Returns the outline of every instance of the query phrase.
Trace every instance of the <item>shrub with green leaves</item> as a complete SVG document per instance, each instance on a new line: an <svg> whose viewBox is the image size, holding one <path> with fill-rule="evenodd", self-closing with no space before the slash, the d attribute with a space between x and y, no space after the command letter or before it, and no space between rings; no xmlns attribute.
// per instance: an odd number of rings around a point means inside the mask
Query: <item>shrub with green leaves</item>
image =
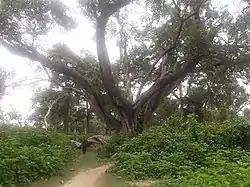
<svg viewBox="0 0 250 187"><path fill-rule="evenodd" d="M236 186L234 187L241 186L246 186L244 187L250 186L250 153L240 150L234 149L232 150L220 150L216 153L212 153L207 155L206 159L206 167L200 168L193 172L184 172L177 178L172 178L168 176L163 180L157 184L153 185L153 187L161 187L170 186L177 187L175 186L182 187L220 187L229 186L227 187Z"/></svg>
<svg viewBox="0 0 250 187"><path fill-rule="evenodd" d="M76 152L72 148L70 140L68 136L58 133L49 132L29 127L22 128L9 126L1 126L0 129L0 182L3 186L7 186L11 184L26 184L39 179L48 178L52 176L60 173L76 156Z"/></svg>
<svg viewBox="0 0 250 187"><path fill-rule="evenodd" d="M120 135L115 135L111 136L109 140L108 139L108 144L103 148L105 149L103 149L98 152L98 156L103 159L107 159L111 157L118 152L119 149L121 145L122 145L131 138L131 136L124 134L118 134Z"/></svg>
<svg viewBox="0 0 250 187"><path fill-rule="evenodd" d="M250 160L250 155L248 151L248 146L249 122L242 119L236 119L231 121L227 121L223 123L198 123L192 115L187 121L175 126L170 124L154 127L143 133L126 141L116 149L119 151L113 156L114 166L109 170L129 179L165 179L165 186L191 186L225 186L226 184L229 186L241 184L248 184L247 180L250 176L248 171ZM246 182L241 183L233 177L229 178L231 174L240 175L237 177ZM217 181L213 185L210 180ZM204 184L201 183L204 179Z"/></svg>
<svg viewBox="0 0 250 187"><path fill-rule="evenodd" d="M125 176L131 179L157 178L161 178L167 174L177 175L180 170L183 170L182 165L185 165L185 169L192 170L201 158L205 155L207 150L199 144L192 142L192 138L188 136L186 132L177 129L173 130L172 127L164 126L159 126L153 128L146 132L137 136L126 142L121 146L120 145L119 151L114 157L115 166L110 170L120 175Z"/></svg>

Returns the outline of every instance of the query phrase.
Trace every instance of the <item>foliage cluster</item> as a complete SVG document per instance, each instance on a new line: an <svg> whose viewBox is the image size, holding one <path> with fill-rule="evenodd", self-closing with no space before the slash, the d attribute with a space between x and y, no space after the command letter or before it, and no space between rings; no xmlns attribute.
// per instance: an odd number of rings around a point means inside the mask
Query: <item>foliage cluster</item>
<svg viewBox="0 0 250 187"><path fill-rule="evenodd" d="M0 184L4 186L9 186L15 184L20 185L24 185L36 180L45 179L58 174L75 158L76 154L72 149L70 140L70 136L52 132L48 132L40 129L36 129L31 127L23 127L23 128L11 126L0 126L0 145L1 143L0 152Z"/></svg>
<svg viewBox="0 0 250 187"><path fill-rule="evenodd" d="M167 176L165 176L164 180L154 186L160 187L167 186L194 187L203 187L210 186L208 187L237 186L249 186L250 184L249 175L250 177L250 166L249 162L250 160L250 156L249 152L246 152L238 150L219 150L218 152L209 154L205 159L205 166L192 172L188 172L184 171L182 174L175 178Z"/></svg>
<svg viewBox="0 0 250 187"><path fill-rule="evenodd" d="M249 171L250 167L250 152L248 152L250 143L249 129L250 125L248 121L239 118L221 123L203 123L197 122L195 118L191 116L187 121L179 122L179 126L173 125L170 120L169 125L156 126L145 132L137 136L132 138L119 146L118 151L113 157L115 164L110 171L133 180L146 179L165 179L162 185L166 184L174 186L219 186L224 185L229 186L242 184L249 185L249 181L250 175ZM171 121L174 123L177 121Z"/></svg>
<svg viewBox="0 0 250 187"><path fill-rule="evenodd" d="M110 137L106 146L102 149L98 151L98 157L102 159L108 159L110 158L118 152L120 147L121 146L130 139L133 137L126 134L115 134Z"/></svg>

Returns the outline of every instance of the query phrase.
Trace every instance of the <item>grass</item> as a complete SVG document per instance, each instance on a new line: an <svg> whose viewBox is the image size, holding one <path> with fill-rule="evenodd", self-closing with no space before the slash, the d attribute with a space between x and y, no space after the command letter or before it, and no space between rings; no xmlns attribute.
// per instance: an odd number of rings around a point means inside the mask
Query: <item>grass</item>
<svg viewBox="0 0 250 187"><path fill-rule="evenodd" d="M130 187L130 185L128 184L129 183L111 174L108 174L108 173L103 177L102 181L103 187Z"/></svg>
<svg viewBox="0 0 250 187"><path fill-rule="evenodd" d="M64 183L68 181L80 171L85 170L90 168L100 166L98 165L102 164L97 161L97 154L95 150L91 150L91 148L85 155L81 155L76 162L67 168L66 167L64 172L63 170L60 176L53 177L48 180L43 180L36 182L29 186L30 187L59 187L62 183L62 182Z"/></svg>
<svg viewBox="0 0 250 187"><path fill-rule="evenodd" d="M129 182L124 180L119 177L116 176L111 174L106 174L104 178L102 179L103 183L102 182L103 186L104 187L142 187L153 186L153 182L155 181L145 181Z"/></svg>

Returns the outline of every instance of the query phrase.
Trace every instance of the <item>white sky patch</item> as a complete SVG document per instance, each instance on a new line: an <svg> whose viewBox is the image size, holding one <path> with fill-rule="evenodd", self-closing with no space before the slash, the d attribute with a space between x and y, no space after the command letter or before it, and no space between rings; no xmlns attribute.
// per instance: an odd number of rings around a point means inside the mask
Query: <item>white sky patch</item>
<svg viewBox="0 0 250 187"><path fill-rule="evenodd" d="M50 32L43 42L47 44L46 47L52 47L52 45L59 42L67 44L73 51L79 54L82 49L91 51L94 54L96 54L96 47L95 42L93 38L95 30L91 23L88 19L84 18L79 9L77 9L77 4L75 0L63 0L66 4L72 8L71 13L76 19L78 23L78 27L74 29L67 33L56 29ZM34 93L34 87L28 86L20 86L19 88L13 89L8 88L4 97L0 103L1 109L7 112L14 108L19 111L22 115L27 116L30 112L31 102L30 100ZM6 50L0 46L0 53L1 57L0 66L4 67L8 71L15 71L16 73L15 77L10 81L14 82L26 78L31 79L37 77L37 74L31 66L31 64L29 60L13 55ZM212 0L213 4L217 6L228 4L229 11L233 13L237 13L239 9L242 5L239 0ZM116 41L115 38L110 38L107 45L111 61L115 60L119 55L119 50L116 45ZM41 82L36 86L42 86L46 87L48 84L48 82ZM138 15L134 14L135 21ZM39 75L41 77L47 77Z"/></svg>

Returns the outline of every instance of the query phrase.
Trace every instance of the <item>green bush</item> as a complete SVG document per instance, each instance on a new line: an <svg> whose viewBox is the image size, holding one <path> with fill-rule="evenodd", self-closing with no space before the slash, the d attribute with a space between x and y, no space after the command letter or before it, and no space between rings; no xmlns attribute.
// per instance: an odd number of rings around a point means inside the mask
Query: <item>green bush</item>
<svg viewBox="0 0 250 187"><path fill-rule="evenodd" d="M116 149L117 153L113 156L114 166L109 170L129 179L164 179L163 186L196 186L225 186L226 183L229 186L241 184L248 185L247 180L250 176L248 170L250 166L245 163L250 163L250 156L248 150L249 144L248 139L250 123L242 119L236 119L231 121L227 121L223 123L198 123L192 115L187 121L175 126L171 124L154 127L143 133L126 141ZM234 177L230 178L231 173L238 175L241 180L246 181L242 183ZM213 185L209 180L217 181ZM206 181L203 185L202 180ZM220 176L223 180L220 182Z"/></svg>
<svg viewBox="0 0 250 187"><path fill-rule="evenodd" d="M206 167L203 167L193 172L183 172L181 176L178 178L165 177L163 181L158 184L154 185L154 187L172 186L187 187L222 187L226 186L230 187L233 186L237 187L238 186L244 186L246 187L250 186L250 153L239 150L221 150L216 153L209 154L205 159L207 163L206 162Z"/></svg>
<svg viewBox="0 0 250 187"><path fill-rule="evenodd" d="M69 137L65 135L27 127L21 128L17 127L5 126L0 126L0 145L1 143L0 152L0 182L3 186L7 186L11 184L26 184L36 180L47 178L57 174L61 171L73 160L76 155L76 151L73 151Z"/></svg>
<svg viewBox="0 0 250 187"><path fill-rule="evenodd" d="M100 150L98 153L98 157L103 158L101 159L106 159L110 158L116 153L117 153L121 145L122 145L132 137L125 134L121 134L119 135L115 135L111 136L109 140L107 145L106 145L104 149Z"/></svg>
<svg viewBox="0 0 250 187"><path fill-rule="evenodd" d="M152 177L150 170L152 165L151 154L144 152L137 153L133 154L127 153L122 152L116 156L116 159L120 161L116 163L116 167L112 168L112 171L117 173L118 175L129 176L133 179L144 179Z"/></svg>

